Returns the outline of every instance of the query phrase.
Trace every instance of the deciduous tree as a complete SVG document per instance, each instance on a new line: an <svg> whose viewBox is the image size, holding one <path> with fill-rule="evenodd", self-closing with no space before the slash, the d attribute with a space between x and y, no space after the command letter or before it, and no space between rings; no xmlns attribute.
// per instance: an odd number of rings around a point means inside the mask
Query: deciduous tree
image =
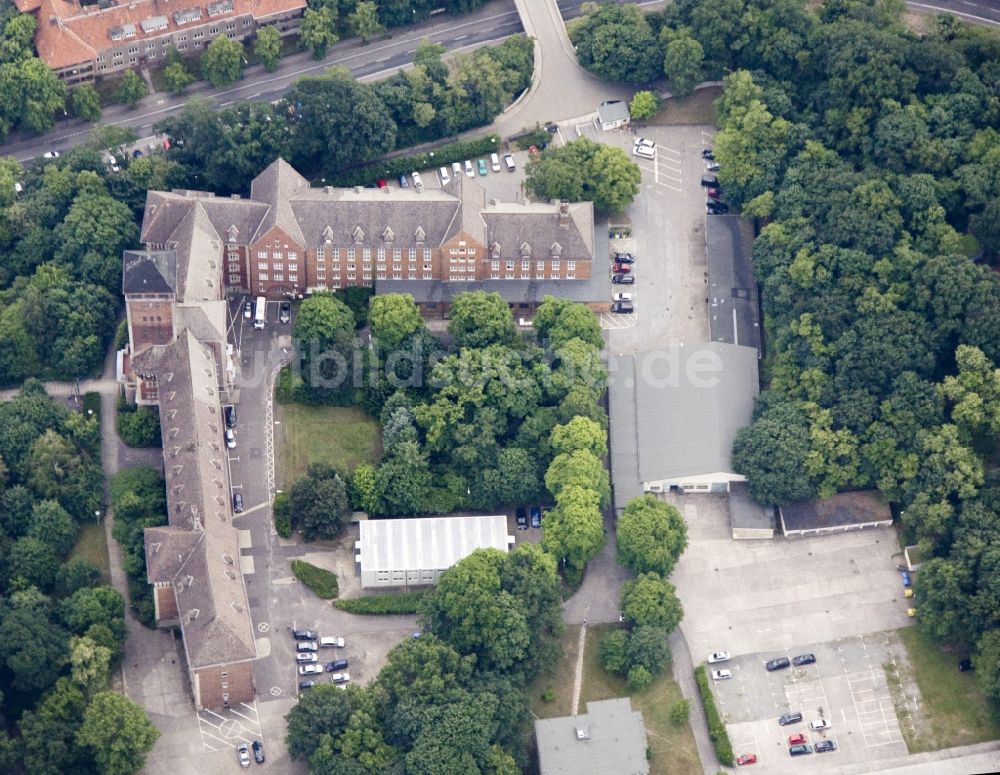
<svg viewBox="0 0 1000 775"><path fill-rule="evenodd" d="M101 107L100 98L96 90L93 85L84 83L74 88L72 92L72 105L74 114L87 121L94 122L98 121L101 116Z"/></svg>
<svg viewBox="0 0 1000 775"><path fill-rule="evenodd" d="M139 74L132 70L126 70L122 75L117 89L115 92L115 99L119 102L125 104L129 109L134 109L138 104L148 93L148 88L145 82Z"/></svg>
<svg viewBox="0 0 1000 775"><path fill-rule="evenodd" d="M617 551L619 563L637 573L653 572L668 577L687 545L687 525L680 513L672 505L658 501L655 496L648 494L630 500L617 521Z"/></svg>
<svg viewBox="0 0 1000 775"><path fill-rule="evenodd" d="M96 694L85 711L82 724L76 736L77 743L91 749L99 774L104 775L131 775L139 771L144 765L147 753L151 750L160 733L147 717L143 709L121 694L111 691Z"/></svg>
<svg viewBox="0 0 1000 775"><path fill-rule="evenodd" d="M636 579L625 582L622 587L621 598L622 611L626 621L637 627L646 626L662 628L669 634L676 628L683 616L683 609L672 584L655 573L643 573Z"/></svg>
<svg viewBox="0 0 1000 775"><path fill-rule="evenodd" d="M201 59L202 74L212 85L217 87L231 84L240 78L244 58L243 45L221 34L213 40L206 49Z"/></svg>
<svg viewBox="0 0 1000 775"><path fill-rule="evenodd" d="M254 54L264 67L267 72L275 72L279 67L282 57L282 37L276 26L265 26L258 29L254 46Z"/></svg>

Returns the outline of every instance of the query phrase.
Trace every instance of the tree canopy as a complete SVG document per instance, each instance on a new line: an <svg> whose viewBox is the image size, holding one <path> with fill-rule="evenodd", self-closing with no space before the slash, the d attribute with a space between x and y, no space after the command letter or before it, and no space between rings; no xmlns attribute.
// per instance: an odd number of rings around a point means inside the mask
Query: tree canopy
<svg viewBox="0 0 1000 775"><path fill-rule="evenodd" d="M557 199L569 201L591 201L598 212L617 212L623 210L638 194L641 175L638 167L622 149L602 144L583 137L560 147L549 147L527 163L525 186L539 199Z"/></svg>

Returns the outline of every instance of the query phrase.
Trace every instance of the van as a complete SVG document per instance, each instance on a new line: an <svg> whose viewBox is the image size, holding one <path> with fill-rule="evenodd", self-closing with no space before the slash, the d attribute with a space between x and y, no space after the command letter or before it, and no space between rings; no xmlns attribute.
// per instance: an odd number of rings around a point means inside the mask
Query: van
<svg viewBox="0 0 1000 775"><path fill-rule="evenodd" d="M440 182L442 186L450 184L451 179L447 167L443 166L439 169Z"/></svg>
<svg viewBox="0 0 1000 775"><path fill-rule="evenodd" d="M262 295L256 298L255 311L254 328L259 330L264 329L266 321L266 299Z"/></svg>
<svg viewBox="0 0 1000 775"><path fill-rule="evenodd" d="M516 166L513 157L510 153L506 153L503 158L508 172L515 172Z"/></svg>
<svg viewBox="0 0 1000 775"><path fill-rule="evenodd" d="M490 155L491 165L492 171L497 172L501 172L501 167L499 158L498 154L494 152Z"/></svg>

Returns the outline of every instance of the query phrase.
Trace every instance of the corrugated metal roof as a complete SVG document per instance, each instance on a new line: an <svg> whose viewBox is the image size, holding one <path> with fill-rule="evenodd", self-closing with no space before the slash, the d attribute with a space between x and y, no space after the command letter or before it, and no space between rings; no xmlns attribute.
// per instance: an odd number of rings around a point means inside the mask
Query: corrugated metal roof
<svg viewBox="0 0 1000 775"><path fill-rule="evenodd" d="M508 547L507 517L500 515L404 519L381 519L360 522L361 572L436 569L447 569L479 548L494 548L506 552Z"/></svg>

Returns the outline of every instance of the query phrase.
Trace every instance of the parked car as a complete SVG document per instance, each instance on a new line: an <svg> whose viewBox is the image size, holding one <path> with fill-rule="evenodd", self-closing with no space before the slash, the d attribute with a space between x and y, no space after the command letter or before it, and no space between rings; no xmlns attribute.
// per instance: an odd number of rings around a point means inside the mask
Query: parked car
<svg viewBox="0 0 1000 775"><path fill-rule="evenodd" d="M655 147L651 147L644 145L635 145L633 148L633 155L637 157L649 160L655 160Z"/></svg>
<svg viewBox="0 0 1000 775"><path fill-rule="evenodd" d="M798 655L792 658L792 664L796 666L801 666L815 663L816 659L815 655L811 653Z"/></svg>
<svg viewBox="0 0 1000 775"><path fill-rule="evenodd" d="M706 160L715 160L713 149L707 148L702 150L702 158Z"/></svg>
<svg viewBox="0 0 1000 775"><path fill-rule="evenodd" d="M766 662L765 667L767 671L773 671L790 667L790 660L786 657L781 657Z"/></svg>
<svg viewBox="0 0 1000 775"><path fill-rule="evenodd" d="M442 186L450 184L451 178L447 166L442 166L439 170L439 175L440 181Z"/></svg>
<svg viewBox="0 0 1000 775"><path fill-rule="evenodd" d="M317 685L317 681L309 679L311 680L299 681L299 687L300 691L303 691L312 688Z"/></svg>
<svg viewBox="0 0 1000 775"><path fill-rule="evenodd" d="M316 640L318 636L315 631L304 629L294 629L292 632L294 640Z"/></svg>
<svg viewBox="0 0 1000 775"><path fill-rule="evenodd" d="M712 172L717 172L720 168L720 164L715 161L709 161L706 167L707 171Z"/></svg>
<svg viewBox="0 0 1000 775"><path fill-rule="evenodd" d="M611 281L613 284L632 285L635 283L635 277L629 274L613 274Z"/></svg>
<svg viewBox="0 0 1000 775"><path fill-rule="evenodd" d="M823 718L810 722L810 728L815 731L821 731L832 727L832 722L828 719Z"/></svg>
<svg viewBox="0 0 1000 775"><path fill-rule="evenodd" d="M316 652L318 649L318 645L316 641L298 641L296 644L296 652Z"/></svg>
<svg viewBox="0 0 1000 775"><path fill-rule="evenodd" d="M632 314L635 310L634 306L631 302L621 301L612 302L611 308L611 312L619 314Z"/></svg>
<svg viewBox="0 0 1000 775"><path fill-rule="evenodd" d="M290 321L291 303L288 301L284 301L280 303L279 312L279 323L287 323Z"/></svg>
<svg viewBox="0 0 1000 775"><path fill-rule="evenodd" d="M711 672L711 676L713 680L723 680L732 678L732 671L728 669L712 670Z"/></svg>
<svg viewBox="0 0 1000 775"><path fill-rule="evenodd" d="M454 178L459 178L462 174L462 166L460 162L452 162L452 173Z"/></svg>
<svg viewBox="0 0 1000 775"><path fill-rule="evenodd" d="M518 530L523 530L528 528L527 512L524 507L518 507L516 510L515 519Z"/></svg>
<svg viewBox="0 0 1000 775"><path fill-rule="evenodd" d="M631 273L631 265L625 264L615 263L612 268L613 273L627 274Z"/></svg>
<svg viewBox="0 0 1000 775"><path fill-rule="evenodd" d="M404 174L399 176L399 183L401 188L409 188L409 183L406 175Z"/></svg>
<svg viewBox="0 0 1000 775"><path fill-rule="evenodd" d="M348 660L344 659L340 659L338 660L334 660L326 663L324 667L327 672L341 671L348 667Z"/></svg>
<svg viewBox="0 0 1000 775"><path fill-rule="evenodd" d="M714 188L708 187L705 192L707 197L715 198L718 199L722 197L722 193L720 188Z"/></svg>
<svg viewBox="0 0 1000 775"><path fill-rule="evenodd" d="M490 157L490 165L493 172L501 172L501 167L500 160L498 154L494 152Z"/></svg>
<svg viewBox="0 0 1000 775"><path fill-rule="evenodd" d="M253 317L253 302L248 300L244 303L243 310L243 318L246 320L251 320Z"/></svg>
<svg viewBox="0 0 1000 775"><path fill-rule="evenodd" d="M320 638L319 643L320 648L345 648L345 640L343 637L329 636Z"/></svg>
<svg viewBox="0 0 1000 775"><path fill-rule="evenodd" d="M533 505L530 509L530 524L532 528L539 528L541 524L541 510L539 506Z"/></svg>
<svg viewBox="0 0 1000 775"><path fill-rule="evenodd" d="M719 188L718 177L713 173L707 173L702 176L701 181L701 186L706 187Z"/></svg>
<svg viewBox="0 0 1000 775"><path fill-rule="evenodd" d="M232 449L236 447L236 442L235 435L232 429L227 428L225 431L225 442L227 448Z"/></svg>
<svg viewBox="0 0 1000 775"><path fill-rule="evenodd" d="M634 140L633 145L634 149L642 147L643 148L647 148L651 150L655 150L656 144L655 142L643 137L639 137Z"/></svg>
<svg viewBox="0 0 1000 775"><path fill-rule="evenodd" d="M797 733L789 736L788 741L789 745L803 744L807 742L807 737L802 733Z"/></svg>
<svg viewBox="0 0 1000 775"><path fill-rule="evenodd" d="M634 301L634 294L630 292L616 292L612 294L612 301L627 301L629 302Z"/></svg>
<svg viewBox="0 0 1000 775"><path fill-rule="evenodd" d="M411 173L411 177L415 188L419 189L423 188L422 180L419 171L415 171Z"/></svg>
<svg viewBox="0 0 1000 775"><path fill-rule="evenodd" d="M324 672L323 665L315 663L310 664L305 664L299 665L298 670L299 675L302 676L320 674Z"/></svg>
<svg viewBox="0 0 1000 775"><path fill-rule="evenodd" d="M911 577L909 571L903 570L901 574L903 586L907 588L911 586Z"/></svg>
<svg viewBox="0 0 1000 775"><path fill-rule="evenodd" d="M464 163L465 172L466 176L471 178L475 177L475 171L473 166L472 161L467 159Z"/></svg>
<svg viewBox="0 0 1000 775"><path fill-rule="evenodd" d="M109 154L105 161L108 166L113 173L117 173L120 172L120 166L115 156L110 154Z"/></svg>
<svg viewBox="0 0 1000 775"><path fill-rule="evenodd" d="M376 184L377 188L382 189L387 187L387 183L385 179L378 179Z"/></svg>
<svg viewBox="0 0 1000 775"><path fill-rule="evenodd" d="M508 172L514 172L516 168L516 165L513 157L509 152L503 156L504 163Z"/></svg>
<svg viewBox="0 0 1000 775"><path fill-rule="evenodd" d="M244 510L244 506L243 499L241 493L238 492L233 494L233 510L234 514L241 514Z"/></svg>
<svg viewBox="0 0 1000 775"><path fill-rule="evenodd" d="M255 760L259 765L265 762L265 758L263 750L263 743L259 740L255 740L252 744L252 748Z"/></svg>
<svg viewBox="0 0 1000 775"><path fill-rule="evenodd" d="M707 663L713 664L728 661L731 659L731 652L721 651L710 654L707 659Z"/></svg>
<svg viewBox="0 0 1000 775"><path fill-rule="evenodd" d="M613 260L619 263L631 264L635 263L635 257L631 253L623 252L615 252L613 256Z"/></svg>
<svg viewBox="0 0 1000 775"><path fill-rule="evenodd" d="M330 677L331 681L336 684L341 684L346 683L350 681L350 674L346 672L339 672L333 673Z"/></svg>
<svg viewBox="0 0 1000 775"><path fill-rule="evenodd" d="M824 740L816 743L814 749L816 753L829 752L837 749L837 744L835 740Z"/></svg>
<svg viewBox="0 0 1000 775"><path fill-rule="evenodd" d="M744 754L738 757L736 761L736 765L747 765L757 763L757 758L756 754L752 753L747 753L749 754Z"/></svg>
<svg viewBox="0 0 1000 775"><path fill-rule="evenodd" d="M142 151L140 149L137 149L133 150L132 155L133 159L137 159L142 157L143 155ZM58 157L58 152L54 152L56 157L57 155Z"/></svg>
<svg viewBox="0 0 1000 775"><path fill-rule="evenodd" d="M958 662L958 670L961 672L966 672L974 670L974 667L970 659L965 659Z"/></svg>
<svg viewBox="0 0 1000 775"><path fill-rule="evenodd" d="M316 653L310 652L297 652L295 655L296 662L301 664L304 663L311 663L318 662L318 657Z"/></svg>
<svg viewBox="0 0 1000 775"><path fill-rule="evenodd" d="M477 161L478 171L480 176L487 176L488 172L486 161L483 159L478 159Z"/></svg>
<svg viewBox="0 0 1000 775"><path fill-rule="evenodd" d="M246 743L239 743L237 747L238 760L241 767L246 768L250 766L250 761L249 748Z"/></svg>
<svg viewBox="0 0 1000 775"><path fill-rule="evenodd" d="M43 154L43 158L48 159L54 159L60 157L60 153L55 150L51 150L53 151L48 151Z"/></svg>
<svg viewBox="0 0 1000 775"><path fill-rule="evenodd" d="M726 214L729 210L729 205L718 200L708 200L706 203L708 214Z"/></svg>
<svg viewBox="0 0 1000 775"><path fill-rule="evenodd" d="M789 748L789 754L792 756L806 755L812 753L812 747L807 744L800 744L798 745L794 745Z"/></svg>
<svg viewBox="0 0 1000 775"><path fill-rule="evenodd" d="M778 721L779 725L784 726L794 724L802 721L802 714L799 712L793 712L787 713L779 717Z"/></svg>
<svg viewBox="0 0 1000 775"><path fill-rule="evenodd" d="M236 411L234 405L226 405L224 411L225 422L228 428L235 428L237 421Z"/></svg>

